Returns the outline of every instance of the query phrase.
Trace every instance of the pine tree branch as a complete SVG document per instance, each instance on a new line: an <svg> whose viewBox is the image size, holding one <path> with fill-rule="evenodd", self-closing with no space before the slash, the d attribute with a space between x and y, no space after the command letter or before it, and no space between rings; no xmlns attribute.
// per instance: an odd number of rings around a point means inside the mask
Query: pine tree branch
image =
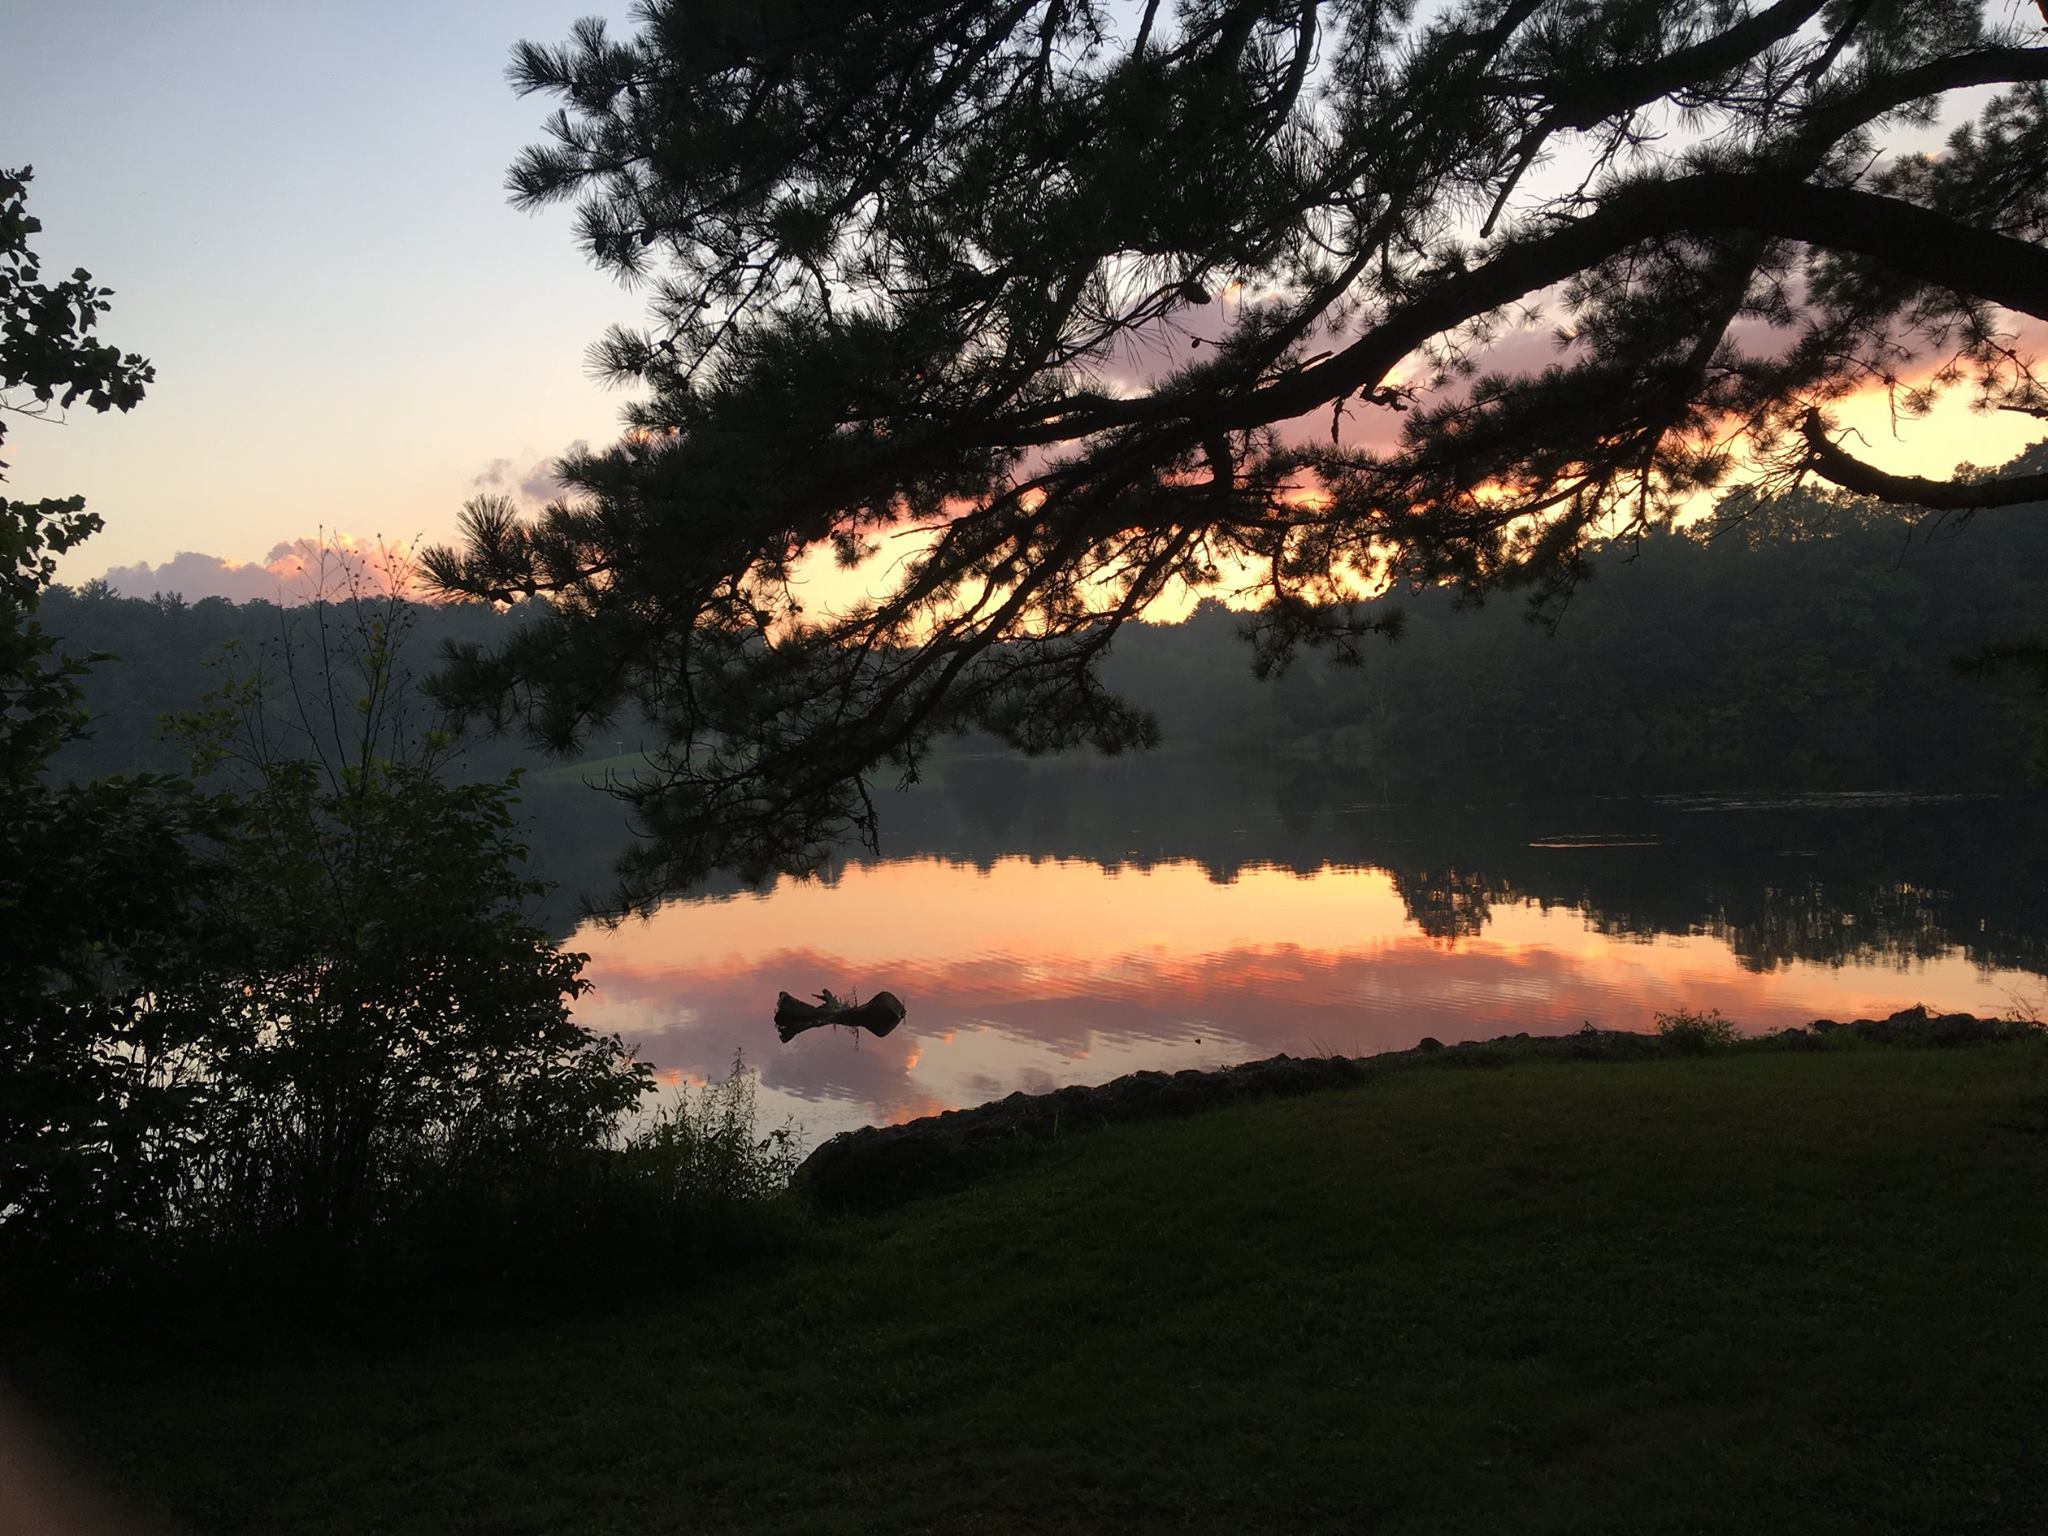
<svg viewBox="0 0 2048 1536"><path fill-rule="evenodd" d="M1003 435L1005 445L1062 443L1109 429L1169 424L1178 417L1194 427L1242 430L1288 421L1379 383L1395 365L1431 338L1534 294L1645 242L1676 235L1744 231L1872 257L1921 282L1966 293L2016 311L2048 318L2048 251L2033 243L1987 231L1893 197L1847 188L1824 187L1772 173L1712 173L1636 183L1610 194L1596 211L1545 235L1508 242L1494 259L1443 279L1324 362L1190 413L1180 392L1103 402L1092 409Z"/></svg>

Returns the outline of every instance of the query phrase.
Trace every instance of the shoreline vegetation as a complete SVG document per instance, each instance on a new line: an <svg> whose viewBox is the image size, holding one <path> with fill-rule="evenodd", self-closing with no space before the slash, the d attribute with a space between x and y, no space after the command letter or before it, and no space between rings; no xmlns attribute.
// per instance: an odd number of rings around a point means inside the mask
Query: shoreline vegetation
<svg viewBox="0 0 2048 1536"><path fill-rule="evenodd" d="M15 1381L90 1482L166 1532L1152 1529L1589 1530L2022 1531L2048 1493L2048 1338L2038 1326L2038 1278L2048 1254L2037 1194L2048 1165L2048 1038L2033 1024L1911 1011L1736 1040L1712 1017L1668 1016L1659 1032L1513 1037L1371 1058L1279 1058L1193 1079L1149 1074L839 1138L812 1152L771 1239L739 1263L658 1278L645 1266L520 1307L460 1296L439 1324L396 1331L324 1316L220 1324L220 1340L103 1336L70 1354L47 1331Z"/></svg>

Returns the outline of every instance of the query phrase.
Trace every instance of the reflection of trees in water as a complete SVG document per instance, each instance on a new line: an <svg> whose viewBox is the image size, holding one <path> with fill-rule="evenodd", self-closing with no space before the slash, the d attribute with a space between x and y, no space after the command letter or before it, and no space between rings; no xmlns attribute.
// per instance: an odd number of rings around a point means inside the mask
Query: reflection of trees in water
<svg viewBox="0 0 2048 1536"><path fill-rule="evenodd" d="M1916 849L1904 839L1893 854L1879 856L1808 835L1823 846L1789 855L1743 835L1745 813L1731 812L1677 831L1699 840L1667 843L1636 856L1634 870L1544 870L1528 850L1503 841L1484 881L1494 903L1529 900L1576 909L1593 929L1606 935L1647 939L1666 934L1705 934L1726 943L1746 968L1764 972L1798 960L1826 964L1911 964L1960 951L1975 964L2048 972L2048 909L2022 837L1988 847L1974 837L1951 849ZM1957 831L2018 809L1920 807L1918 813ZM1899 823L1913 812L1895 809L1804 813L1841 822L1875 816ZM1411 915L1430 932L1425 916L1411 906Z"/></svg>
<svg viewBox="0 0 2048 1536"><path fill-rule="evenodd" d="M1638 880L1591 881L1575 904L1599 931L1624 934L1703 933L1724 941L1748 969L1769 971L1797 959L1831 965L1884 963L1902 966L1960 951L1975 964L2048 972L2048 906L2037 847L2044 816L2036 806L1996 802L1785 813L1734 812L1689 818L1651 863L1664 888L1646 893ZM1771 831L1800 830L1802 845L1789 852Z"/></svg>
<svg viewBox="0 0 2048 1536"><path fill-rule="evenodd" d="M1702 933L1726 942L1745 966L1764 971L1790 962L1907 964L1960 950L1975 964L2048 972L2048 806L2037 800L1791 803L1734 809L1640 800L1403 807L1363 804L1355 775L1318 765L1230 766L1184 754L1122 760L1030 761L1005 756L941 759L924 785L882 800L884 858L939 854L986 869L1014 854L1080 859L1114 869L1193 860L1221 883L1250 867L1277 867L1305 875L1332 864L1386 869L1413 923L1432 939L1453 947L1483 933L1497 909L1523 902L1577 911L1596 932L1625 939ZM626 833L617 804L578 785L528 788L536 859L562 886L546 917L564 934L575 924L577 892L601 892Z"/></svg>
<svg viewBox="0 0 2048 1536"><path fill-rule="evenodd" d="M1490 889L1484 875L1476 871L1451 868L1436 870L1389 869L1389 873L1409 915L1425 935L1452 948L1458 941L1479 936L1491 918L1493 897L1508 895Z"/></svg>
<svg viewBox="0 0 2048 1536"><path fill-rule="evenodd" d="M1901 881L1877 882L1865 888L1845 891L1817 879L1788 885L1768 884L1762 887L1755 909L1734 917L1724 910L1710 918L1702 930L1727 942L1745 965L1756 970L1773 969L1797 958L1831 964L1890 962L1899 964L1936 958L1959 946L1959 938L1950 934L1949 895Z"/></svg>
<svg viewBox="0 0 2048 1536"><path fill-rule="evenodd" d="M886 853L942 853L987 865L1015 851L1082 858L1113 867L1192 859L1223 881L1254 865L1308 872L1332 863L1387 869L1412 921L1429 937L1454 945L1483 931L1496 907L1522 902L1577 910L1596 931L1618 937L1707 934L1726 942L1745 965L1763 971L1793 961L1906 964L1960 950L1974 963L2048 972L2048 861L2041 854L2048 810L2039 800L1803 801L1740 808L1638 800L1392 807L1359 804L1356 778L1340 770L1291 763L1261 770L1168 755L1104 763L955 763L902 803L885 830Z"/></svg>
<svg viewBox="0 0 2048 1536"><path fill-rule="evenodd" d="M1602 910L1596 890L1570 903L1596 932L1615 937L1648 939L1667 933L1703 934L1726 943L1747 970L1768 971L1797 960L1829 964L1905 964L1942 957L1957 949L1971 950L1970 936L1961 931L1951 893L1901 880L1877 880L1864 886L1842 881L1775 877L1761 871L1754 887L1705 888L1706 907L1682 927L1634 912ZM1980 963L2043 968L2048 959L2023 940Z"/></svg>

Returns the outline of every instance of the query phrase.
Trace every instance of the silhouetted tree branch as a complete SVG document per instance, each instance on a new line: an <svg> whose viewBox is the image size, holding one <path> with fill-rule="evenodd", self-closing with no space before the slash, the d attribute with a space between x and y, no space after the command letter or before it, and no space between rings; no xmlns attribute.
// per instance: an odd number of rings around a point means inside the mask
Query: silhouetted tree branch
<svg viewBox="0 0 2048 1536"><path fill-rule="evenodd" d="M1809 411L1801 426L1816 472L1846 489L1894 503L1924 507L1935 511L1962 511L2048 502L2048 474L2016 475L1994 479L1949 481L1889 473L1854 457L1827 436L1825 420L1818 411Z"/></svg>
<svg viewBox="0 0 2048 1536"><path fill-rule="evenodd" d="M1029 750L1146 745L1153 722L1102 688L1096 668L1122 622L1171 590L1232 591L1264 605L1252 621L1260 667L1392 627L1361 595L1440 582L1561 601L1597 543L1657 524L1733 476L1859 473L1811 444L1808 415L1860 387L1891 388L1909 412L1958 387L1989 407L2033 411L2048 402L2011 317L2048 315L2048 52L2008 17L1962 0L1874 6L1469 0L1419 16L1389 0L1195 0L1132 17L1090 0L869 7L826 28L807 12L739 5L709 25L694 7L656 0L627 41L585 22L563 48L521 46L514 83L564 104L510 177L522 207L574 201L583 245L601 267L646 285L650 324L602 339L595 366L637 390L622 445L559 466L570 495L532 520L473 505L461 545L426 557L443 591L544 601L511 645L458 658L443 692L565 750L613 714L645 713L668 743L625 792L650 834L625 890L642 900L724 864L755 875L814 862L839 837L874 833L868 776L887 763L911 777L934 736L981 728ZM805 606L800 562L820 549L857 563L887 546L870 598L827 613ZM1981 86L1995 88L1938 154L1891 152L1887 131ZM1549 310L1553 358L1509 366L1496 344Z"/></svg>

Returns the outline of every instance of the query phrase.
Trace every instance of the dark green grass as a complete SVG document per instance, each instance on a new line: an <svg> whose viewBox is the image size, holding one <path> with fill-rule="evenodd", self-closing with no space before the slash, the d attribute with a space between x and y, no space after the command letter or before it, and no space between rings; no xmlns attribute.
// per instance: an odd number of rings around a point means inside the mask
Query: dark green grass
<svg viewBox="0 0 2048 1536"><path fill-rule="evenodd" d="M1124 1531L2044 1531L2048 1520L2048 1047L2023 1041L1954 1052L1868 1048L1386 1073L1359 1088L1082 1136L968 1192L817 1227L786 1260L667 1298L559 1297L546 1324L475 1326L399 1348L274 1339L267 1364L144 1369L133 1381L44 1379L39 1393L77 1453L139 1510L173 1528L212 1532Z"/></svg>

